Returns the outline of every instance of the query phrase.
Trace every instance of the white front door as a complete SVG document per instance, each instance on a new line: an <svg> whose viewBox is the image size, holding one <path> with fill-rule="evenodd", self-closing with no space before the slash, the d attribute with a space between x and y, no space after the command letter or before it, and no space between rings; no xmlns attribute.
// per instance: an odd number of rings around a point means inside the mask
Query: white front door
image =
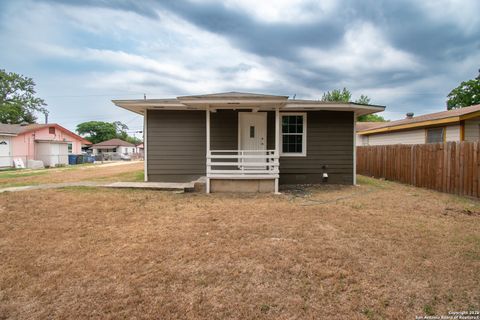
<svg viewBox="0 0 480 320"><path fill-rule="evenodd" d="M267 112L239 112L239 150L266 150L267 116Z"/></svg>
<svg viewBox="0 0 480 320"><path fill-rule="evenodd" d="M267 112L239 112L239 150L248 150L243 154L248 155L261 155L265 153L251 152L247 151L266 150L267 140ZM266 162L266 159L252 158L254 159L244 159L244 162ZM246 167L246 169L263 169L263 166L255 167Z"/></svg>
<svg viewBox="0 0 480 320"><path fill-rule="evenodd" d="M0 136L0 167L8 167L12 165L11 150L11 142L10 137L4 136Z"/></svg>

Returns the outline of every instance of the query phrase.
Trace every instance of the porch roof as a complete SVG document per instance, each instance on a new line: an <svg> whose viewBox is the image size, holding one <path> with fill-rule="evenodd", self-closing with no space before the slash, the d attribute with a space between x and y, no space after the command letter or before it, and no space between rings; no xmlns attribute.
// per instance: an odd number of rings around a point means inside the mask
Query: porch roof
<svg viewBox="0 0 480 320"><path fill-rule="evenodd" d="M119 100L111 100L115 105L139 114L144 114L146 110L185 110L228 109L244 109L267 110L274 110L278 108L282 111L326 110L333 111L348 111L355 112L357 116L384 111L385 106L375 105L364 105L351 102L347 103L341 102L331 102L315 100L306 100L290 99L286 96L233 92L224 93L190 96L181 96L176 98L164 99Z"/></svg>

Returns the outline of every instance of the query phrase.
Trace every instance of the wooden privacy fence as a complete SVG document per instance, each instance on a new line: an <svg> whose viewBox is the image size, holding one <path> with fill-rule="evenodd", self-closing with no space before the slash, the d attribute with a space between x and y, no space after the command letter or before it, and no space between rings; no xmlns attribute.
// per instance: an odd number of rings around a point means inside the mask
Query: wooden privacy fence
<svg viewBox="0 0 480 320"><path fill-rule="evenodd" d="M454 194L480 197L480 170L479 166L480 158L480 149L479 142L446 142L448 143L430 144L403 145L369 146L357 147L357 173L363 175L386 179Z"/></svg>

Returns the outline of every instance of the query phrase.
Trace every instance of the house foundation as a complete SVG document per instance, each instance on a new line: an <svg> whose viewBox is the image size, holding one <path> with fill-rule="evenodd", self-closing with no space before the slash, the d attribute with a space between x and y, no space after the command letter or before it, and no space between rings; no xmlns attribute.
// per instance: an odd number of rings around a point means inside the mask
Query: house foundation
<svg viewBox="0 0 480 320"><path fill-rule="evenodd" d="M270 193L275 192L275 179L214 179L210 179L210 192L216 193L229 192L252 193Z"/></svg>

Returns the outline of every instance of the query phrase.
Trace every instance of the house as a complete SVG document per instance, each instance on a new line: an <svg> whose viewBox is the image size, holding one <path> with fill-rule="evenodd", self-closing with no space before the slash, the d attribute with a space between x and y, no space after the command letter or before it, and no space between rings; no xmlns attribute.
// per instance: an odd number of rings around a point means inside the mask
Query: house
<svg viewBox="0 0 480 320"><path fill-rule="evenodd" d="M412 113L408 113L405 119L395 121L379 123L362 127L357 125L357 133L361 138L361 145L378 145L401 144L416 144L435 143L451 141L480 141L480 105L473 106L423 115L414 117Z"/></svg>
<svg viewBox="0 0 480 320"><path fill-rule="evenodd" d="M136 147L136 151L141 158L145 157L144 156L144 144L142 143L138 144Z"/></svg>
<svg viewBox="0 0 480 320"><path fill-rule="evenodd" d="M108 158L115 159L119 159L123 156L131 156L132 154L136 154L136 146L133 144L123 140L115 138L98 143L91 146L92 152L93 150L93 155L103 155Z"/></svg>
<svg viewBox="0 0 480 320"><path fill-rule="evenodd" d="M381 124L383 124L383 122L358 122L357 120L356 125L356 132L357 130L356 139L356 144L357 146L361 146L365 145L365 143L364 139L368 139L369 138L358 133L358 132L375 127Z"/></svg>
<svg viewBox="0 0 480 320"><path fill-rule="evenodd" d="M114 100L115 105L144 116L145 181L163 182L184 182L206 177L206 192L239 191L278 191L279 184L329 183L355 184L355 124L357 116L382 111L386 107L351 103L324 102L313 100L293 100L285 96L230 92L217 94L183 96L170 99Z"/></svg>
<svg viewBox="0 0 480 320"><path fill-rule="evenodd" d="M55 123L49 124L34 124L22 125L0 124L0 167L8 167L13 165L14 159L21 159L26 166L29 160L41 160L45 166L50 167L68 164L68 154L77 153L81 153L82 145L89 142L65 128Z"/></svg>

